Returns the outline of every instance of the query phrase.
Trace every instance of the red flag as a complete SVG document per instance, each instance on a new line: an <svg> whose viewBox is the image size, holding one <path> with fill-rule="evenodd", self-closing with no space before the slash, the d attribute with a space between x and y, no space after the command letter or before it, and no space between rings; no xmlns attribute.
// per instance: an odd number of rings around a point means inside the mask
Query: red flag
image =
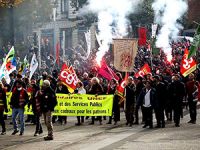
<svg viewBox="0 0 200 150"><path fill-rule="evenodd" d="M102 76L108 80L110 80L114 78L114 79L119 80L119 78L111 68L109 67L108 66L105 61L106 60L102 60L101 63L101 68L99 68L98 73L98 74Z"/></svg>
<svg viewBox="0 0 200 150"><path fill-rule="evenodd" d="M126 82L129 76L129 75L130 74L126 73L125 77L117 87L116 90L116 94L121 97L123 98L124 93L124 89L126 85Z"/></svg>
<svg viewBox="0 0 200 150"><path fill-rule="evenodd" d="M135 76L136 78L141 77L143 77L148 74L151 73L151 69L147 63L140 69L140 71L139 72L135 74Z"/></svg>
<svg viewBox="0 0 200 150"><path fill-rule="evenodd" d="M59 41L56 45L56 62L59 66L60 64L60 45Z"/></svg>
<svg viewBox="0 0 200 150"><path fill-rule="evenodd" d="M188 49L185 49L185 51L184 55L182 59L182 62L180 68L180 73L185 77L189 75L191 73L196 70L197 66L196 62L194 61L192 57L189 59L187 59L188 57L189 52Z"/></svg>
<svg viewBox="0 0 200 150"><path fill-rule="evenodd" d="M63 64L60 75L59 74L59 79L66 85L71 93L73 93L76 88L76 84L80 81L79 80L77 76L75 71L72 66L69 67L65 64Z"/></svg>
<svg viewBox="0 0 200 150"><path fill-rule="evenodd" d="M145 27L140 27L138 30L139 38L138 45L141 46L146 46L146 42L147 36L146 38L147 30Z"/></svg>

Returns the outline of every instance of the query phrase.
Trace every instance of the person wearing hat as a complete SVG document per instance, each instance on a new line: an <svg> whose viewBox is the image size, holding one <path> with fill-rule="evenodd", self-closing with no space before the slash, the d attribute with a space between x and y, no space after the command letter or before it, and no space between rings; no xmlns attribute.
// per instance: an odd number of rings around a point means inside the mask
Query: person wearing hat
<svg viewBox="0 0 200 150"><path fill-rule="evenodd" d="M2 130L1 135L5 135L6 134L6 130L4 118L4 111L7 112L8 112L7 106L6 93L3 88L3 85L0 81L0 123L2 127Z"/></svg>
<svg viewBox="0 0 200 150"><path fill-rule="evenodd" d="M47 128L48 132L48 136L44 137L44 140L53 140L53 133L52 116L52 112L53 112L55 107L57 104L56 94L55 93L50 86L50 82L48 80L44 80L42 84L42 88L40 97L41 99L40 105L41 111L44 117L45 124Z"/></svg>
<svg viewBox="0 0 200 150"><path fill-rule="evenodd" d="M10 106L12 109L12 119L14 130L12 134L13 135L14 135L19 132L17 123L16 119L19 114L20 122L20 135L23 135L24 133L25 124L24 121L24 108L27 103L28 105L29 97L27 91L22 87L23 83L22 81L18 81L17 83L16 81L16 86L13 90L11 98Z"/></svg>

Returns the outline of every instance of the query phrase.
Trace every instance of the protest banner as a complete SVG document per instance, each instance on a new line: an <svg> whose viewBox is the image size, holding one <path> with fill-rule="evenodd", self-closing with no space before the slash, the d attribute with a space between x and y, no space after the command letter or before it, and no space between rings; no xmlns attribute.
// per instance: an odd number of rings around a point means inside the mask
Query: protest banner
<svg viewBox="0 0 200 150"><path fill-rule="evenodd" d="M53 115L60 116L111 116L112 114L113 99L113 95L98 95L98 96L86 94L56 94L58 103L56 107L55 108ZM12 109L11 109L9 104L12 93L8 92L10 93L7 93L8 113L5 113L11 115L12 113ZM34 114L32 112L32 107L28 108L27 104L24 111L24 112L27 116L28 115Z"/></svg>
<svg viewBox="0 0 200 150"><path fill-rule="evenodd" d="M134 39L113 39L114 49L114 66L116 70L123 72L133 72L135 59L137 52L138 44L138 40Z"/></svg>

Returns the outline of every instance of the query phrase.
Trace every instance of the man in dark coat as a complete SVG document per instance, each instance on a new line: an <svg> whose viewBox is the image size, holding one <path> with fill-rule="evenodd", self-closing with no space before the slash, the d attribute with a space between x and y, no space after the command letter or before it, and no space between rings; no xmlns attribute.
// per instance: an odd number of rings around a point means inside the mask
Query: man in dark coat
<svg viewBox="0 0 200 150"><path fill-rule="evenodd" d="M44 80L42 86L41 101L40 106L41 104L41 110L44 116L45 125L47 126L48 134L48 136L43 138L45 139L43 140L53 140L53 133L52 116L52 112L53 112L56 105L57 105L57 101L55 93L50 86L50 82L48 80Z"/></svg>
<svg viewBox="0 0 200 150"><path fill-rule="evenodd" d="M179 75L176 74L173 78L174 81L169 85L169 91L170 97L172 100L172 106L174 113L174 119L175 125L176 127L180 127L180 118L182 113L183 99L185 95L185 88L184 84L180 81L180 79Z"/></svg>
<svg viewBox="0 0 200 150"><path fill-rule="evenodd" d="M162 127L163 129L165 126L165 121L164 112L166 104L166 88L165 84L161 82L159 76L155 76L153 77L154 81L154 88L156 89L157 99L157 107L155 109L155 113L157 122L157 126L155 127L160 128Z"/></svg>
<svg viewBox="0 0 200 150"><path fill-rule="evenodd" d="M143 79L142 77L138 77L137 79L136 86L136 93L135 91L136 95L136 99L138 99L139 95L143 88L144 88ZM135 113L135 120L134 124L137 124L135 125L139 124L139 116L138 111L139 113L139 107L136 106ZM144 121L143 118L142 120Z"/></svg>
<svg viewBox="0 0 200 150"><path fill-rule="evenodd" d="M143 128L147 128L145 127L149 126L149 128L153 128L153 108L154 110L157 106L156 105L156 91L153 87L152 89L151 83L152 85L151 81L147 80L145 84L145 88L143 88L137 100L137 107L142 106L143 111L143 115L145 124L144 124Z"/></svg>
<svg viewBox="0 0 200 150"><path fill-rule="evenodd" d="M127 121L126 125L130 124L128 125L132 126L133 125L134 117L133 118L134 113L135 97L135 84L133 82L133 78L131 77L129 77L127 82L127 86L126 84L124 95L125 99L125 109L126 121Z"/></svg>
<svg viewBox="0 0 200 150"><path fill-rule="evenodd" d="M59 80L57 84L56 93L65 94L69 94L70 93L67 87L68 86L66 86ZM62 124L64 120L64 124L68 123L67 122L67 116L58 116L58 121Z"/></svg>
<svg viewBox="0 0 200 150"><path fill-rule="evenodd" d="M192 72L189 76L189 80L186 84L186 91L188 103L189 107L190 117L191 120L188 123L196 124L197 110L197 100L195 96L196 95L198 95L198 89L196 85L196 82L194 78L194 74Z"/></svg>

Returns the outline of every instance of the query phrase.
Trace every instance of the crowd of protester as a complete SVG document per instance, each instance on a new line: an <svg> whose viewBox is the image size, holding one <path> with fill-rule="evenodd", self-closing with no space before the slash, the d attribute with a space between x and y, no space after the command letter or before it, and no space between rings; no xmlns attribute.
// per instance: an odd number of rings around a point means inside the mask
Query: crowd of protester
<svg viewBox="0 0 200 150"><path fill-rule="evenodd" d="M166 124L166 120L170 122L173 120L176 127L180 127L180 118L183 117L183 107L189 105L190 119L188 123L196 124L197 108L197 104L199 97L198 90L200 89L199 80L200 80L198 67L195 72L190 74L188 78L183 78L180 74L179 64L184 52L184 49L190 46L188 41L186 39L185 41L172 43L172 51L173 59L171 62L167 62L166 56L162 51L159 55L155 56L145 47L139 49L135 65L136 71L146 62L152 66L152 73L142 77L135 78L133 73L131 73L126 82L124 93L122 97L116 94L116 90L123 79L123 73L117 72L116 74L120 80L113 79L109 81L101 77L97 76L97 71L94 65L88 69L90 70L79 70L80 65L76 69L78 76L80 80L74 93L99 95L106 94L110 94L114 95L113 102L113 115L108 118L107 124L112 124L113 120L115 125L120 121L120 109L122 106L125 113L126 125L132 126L135 125L143 124L143 128L153 128L153 114L155 114L156 122L156 128L165 128ZM30 81L26 77L22 78L21 74L11 73L10 76L11 81L9 85L3 79L0 85L0 119L2 127L2 135L6 135L6 126L4 120L4 111L8 113L6 98L6 92L12 92L12 95L10 105L12 109L12 117L13 131L12 136L19 132L22 136L24 133L24 109L25 105L32 106L33 112L34 115L28 115L26 122L32 121L36 126L34 136L37 136L43 133L42 125L40 120L42 115L44 116L44 120L49 134L43 140L53 140L53 123L58 122L62 124L67 124L67 116L52 116L53 109L57 104L56 93L68 94L69 92L68 88L58 79L59 74L59 70L53 70L51 74L44 71L41 74L36 72ZM94 125L96 120L98 120L100 125L102 124L102 118L106 119L103 115L102 117L91 117L90 125ZM77 116L77 126L82 125L87 117L88 116L83 117ZM20 128L19 130L16 119L19 114ZM142 113L141 122L139 114L140 109ZM107 58L111 58L108 53ZM28 92L30 93L30 97L28 96Z"/></svg>

